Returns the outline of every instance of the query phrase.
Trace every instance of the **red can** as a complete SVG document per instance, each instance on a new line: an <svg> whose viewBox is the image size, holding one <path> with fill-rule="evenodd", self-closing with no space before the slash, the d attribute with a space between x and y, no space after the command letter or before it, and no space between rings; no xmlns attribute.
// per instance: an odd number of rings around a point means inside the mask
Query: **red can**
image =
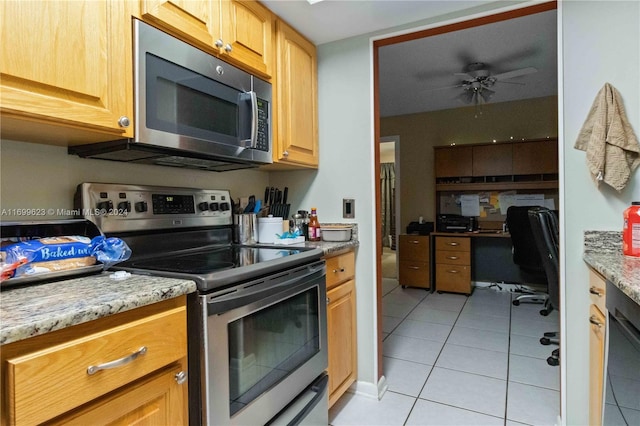
<svg viewBox="0 0 640 426"><path fill-rule="evenodd" d="M624 211L623 216L623 255L640 257L640 201L634 201L631 206Z"/></svg>

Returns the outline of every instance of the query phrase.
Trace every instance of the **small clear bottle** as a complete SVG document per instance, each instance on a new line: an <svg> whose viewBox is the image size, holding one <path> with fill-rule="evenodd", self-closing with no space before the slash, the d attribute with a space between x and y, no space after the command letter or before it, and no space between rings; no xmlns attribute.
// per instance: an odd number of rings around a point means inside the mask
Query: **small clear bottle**
<svg viewBox="0 0 640 426"><path fill-rule="evenodd" d="M320 224L317 215L317 211L315 207L311 207L311 215L310 220L308 225L308 229L309 241L320 241L321 239L320 228Z"/></svg>

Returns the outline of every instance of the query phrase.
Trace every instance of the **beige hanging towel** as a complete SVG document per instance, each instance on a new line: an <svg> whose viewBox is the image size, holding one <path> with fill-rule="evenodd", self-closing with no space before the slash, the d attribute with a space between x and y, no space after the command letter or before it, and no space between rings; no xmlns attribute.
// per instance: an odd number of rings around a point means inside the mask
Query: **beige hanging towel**
<svg viewBox="0 0 640 426"><path fill-rule="evenodd" d="M601 180L619 191L625 187L634 169L640 165L640 144L626 116L619 92L611 84L607 83L598 93L573 148L586 151L586 159L589 170L598 185Z"/></svg>

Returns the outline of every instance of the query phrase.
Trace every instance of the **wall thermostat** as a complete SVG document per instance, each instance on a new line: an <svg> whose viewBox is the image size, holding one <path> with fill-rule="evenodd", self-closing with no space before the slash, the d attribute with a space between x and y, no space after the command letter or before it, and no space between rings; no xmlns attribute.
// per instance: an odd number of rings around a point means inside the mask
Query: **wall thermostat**
<svg viewBox="0 0 640 426"><path fill-rule="evenodd" d="M343 218L354 218L355 216L355 199L343 199Z"/></svg>

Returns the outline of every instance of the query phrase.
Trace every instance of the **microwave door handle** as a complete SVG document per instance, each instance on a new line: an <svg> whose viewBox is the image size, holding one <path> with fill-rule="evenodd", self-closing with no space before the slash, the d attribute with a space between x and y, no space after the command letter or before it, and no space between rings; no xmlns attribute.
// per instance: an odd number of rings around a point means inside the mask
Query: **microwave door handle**
<svg viewBox="0 0 640 426"><path fill-rule="evenodd" d="M248 148L255 149L257 146L257 139L258 117L258 110L257 97L256 92L250 91L245 93L245 95L249 95L249 98L251 102L251 132L250 139L241 140L241 143L244 148Z"/></svg>

